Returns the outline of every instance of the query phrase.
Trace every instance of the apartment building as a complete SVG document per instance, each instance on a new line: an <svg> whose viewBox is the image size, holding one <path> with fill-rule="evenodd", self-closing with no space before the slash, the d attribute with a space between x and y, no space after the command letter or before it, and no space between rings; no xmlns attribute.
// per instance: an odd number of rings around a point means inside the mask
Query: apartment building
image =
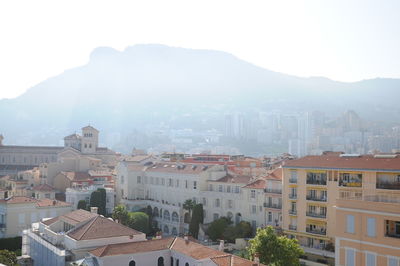
<svg viewBox="0 0 400 266"><path fill-rule="evenodd" d="M336 205L336 212L337 224L335 237L336 241L336 264L350 266L377 266L381 265L396 266L400 266L400 199L399 195L390 195L393 193L381 191L382 193L371 195L365 195L357 197L343 197L337 200ZM400 173L394 174L394 180L400 177ZM385 187L390 187L390 182L385 182ZM392 185L398 186L400 182L398 182Z"/></svg>
<svg viewBox="0 0 400 266"><path fill-rule="evenodd" d="M231 218L234 223L238 223L243 220L251 223L254 229L270 224L280 226L281 220L280 212L281 200L281 169L266 176L261 176L259 180L250 175L242 175L233 173L227 170L226 166L216 164L212 165L179 163L175 162L146 162L144 165L125 161L121 161L117 167L117 201L127 206L132 211L151 206L157 226L166 234L177 235L187 233L189 217L188 211L183 209L183 204L186 200L191 199L198 203L203 204L205 225L223 216Z"/></svg>
<svg viewBox="0 0 400 266"><path fill-rule="evenodd" d="M22 196L11 196L13 197L2 199L0 201L0 238L14 237L22 235L23 230L30 228L31 224L37 222L41 219L48 217L53 217L67 213L71 211L71 205L67 203L60 201L44 198L38 199Z"/></svg>
<svg viewBox="0 0 400 266"><path fill-rule="evenodd" d="M283 183L283 228L285 233L292 237L296 237L307 253L324 257L331 265L335 256L335 237L339 226L337 212L335 208L339 198L362 197L366 195L400 195L399 183L397 179L400 172L400 155L359 155L327 152L320 156L308 156L295 160L287 161L283 167L284 174Z"/></svg>

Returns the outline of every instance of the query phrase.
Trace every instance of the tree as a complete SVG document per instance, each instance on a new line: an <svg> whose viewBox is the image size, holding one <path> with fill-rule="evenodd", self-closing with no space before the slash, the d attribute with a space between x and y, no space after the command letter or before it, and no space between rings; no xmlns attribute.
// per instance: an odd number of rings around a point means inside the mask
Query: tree
<svg viewBox="0 0 400 266"><path fill-rule="evenodd" d="M128 217L127 226L131 228L147 234L148 232L149 234L149 218L147 214L143 212L130 212L128 215Z"/></svg>
<svg viewBox="0 0 400 266"><path fill-rule="evenodd" d="M191 200L193 199L190 199L186 200L183 204L183 209L187 210L189 213L190 218L191 216L191 212L195 205L196 205L195 201Z"/></svg>
<svg viewBox="0 0 400 266"><path fill-rule="evenodd" d="M222 217L212 222L209 227L207 231L208 236L214 241L215 241L218 239L223 239L223 234L227 227L232 223L229 218L224 217Z"/></svg>
<svg viewBox="0 0 400 266"><path fill-rule="evenodd" d="M3 265L8 265L12 266L17 265L17 257L15 253L11 251L4 249L5 250L0 250L0 263L5 264Z"/></svg>
<svg viewBox="0 0 400 266"><path fill-rule="evenodd" d="M249 222L241 221L241 222L234 226L228 226L223 233L223 238L229 242L234 243L236 238L244 238L251 237L252 233L252 228L250 223Z"/></svg>
<svg viewBox="0 0 400 266"><path fill-rule="evenodd" d="M193 209L193 213L189 226L189 232L193 237L197 239L198 238L199 228L201 223L203 223L203 205L201 204L196 204Z"/></svg>
<svg viewBox="0 0 400 266"><path fill-rule="evenodd" d="M85 210L87 209L87 205L85 200L81 200L78 202L77 209L81 209Z"/></svg>
<svg viewBox="0 0 400 266"><path fill-rule="evenodd" d="M118 220L118 222L124 225L127 225L128 219L128 212L125 206L123 205L119 205L115 207L113 212L112 217L114 220Z"/></svg>
<svg viewBox="0 0 400 266"><path fill-rule="evenodd" d="M98 207L98 213L102 215L106 215L106 194L105 189L101 188L97 190L92 192L91 194L90 203L90 207Z"/></svg>
<svg viewBox="0 0 400 266"><path fill-rule="evenodd" d="M106 216L104 215L108 214L106 212L106 190L103 188L98 188L97 191L99 191L101 196L100 195L100 199L99 214Z"/></svg>
<svg viewBox="0 0 400 266"><path fill-rule="evenodd" d="M261 263L268 265L284 266L288 265L291 266L300 265L299 257L305 253L301 248L296 239L290 239L285 236L278 236L271 225L263 229L259 228L256 235L253 239L249 240L249 246L247 249L250 259L254 259L254 256L257 252Z"/></svg>

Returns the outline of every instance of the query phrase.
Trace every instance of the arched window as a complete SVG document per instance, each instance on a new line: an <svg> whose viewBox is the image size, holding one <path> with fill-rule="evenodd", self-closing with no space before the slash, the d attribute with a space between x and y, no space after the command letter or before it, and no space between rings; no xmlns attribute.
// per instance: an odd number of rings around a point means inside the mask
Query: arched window
<svg viewBox="0 0 400 266"><path fill-rule="evenodd" d="M169 234L169 229L167 225L165 225L164 228L163 232L166 234Z"/></svg>
<svg viewBox="0 0 400 266"><path fill-rule="evenodd" d="M228 212L227 214L227 218L232 219L233 215L232 212Z"/></svg>
<svg viewBox="0 0 400 266"><path fill-rule="evenodd" d="M173 212L172 215L172 221L175 222L179 222L179 217L177 213L175 212Z"/></svg>
<svg viewBox="0 0 400 266"><path fill-rule="evenodd" d="M176 227L173 227L172 231L172 235L176 236L178 234L177 231Z"/></svg>
<svg viewBox="0 0 400 266"><path fill-rule="evenodd" d="M163 257L159 257L158 260L158 264L156 265L160 266L164 266L164 258Z"/></svg>
<svg viewBox="0 0 400 266"><path fill-rule="evenodd" d="M173 263L173 257L171 257L170 260L170 266L174 266Z"/></svg>
<svg viewBox="0 0 400 266"><path fill-rule="evenodd" d="M176 266L179 266L179 259L176 259Z"/></svg>
<svg viewBox="0 0 400 266"><path fill-rule="evenodd" d="M237 224L240 223L242 218L241 213L236 213L235 219L235 223Z"/></svg>
<svg viewBox="0 0 400 266"><path fill-rule="evenodd" d="M154 207L153 211L153 215L156 217L160 216L159 215L159 211L157 207Z"/></svg>
<svg viewBox="0 0 400 266"><path fill-rule="evenodd" d="M185 266L189 266L189 263L185 263Z"/></svg>
<svg viewBox="0 0 400 266"><path fill-rule="evenodd" d="M133 260L129 262L129 266L136 266L136 262Z"/></svg>
<svg viewBox="0 0 400 266"><path fill-rule="evenodd" d="M164 216L164 219L169 221L170 219L170 214L168 210L165 210L164 213L163 218Z"/></svg>

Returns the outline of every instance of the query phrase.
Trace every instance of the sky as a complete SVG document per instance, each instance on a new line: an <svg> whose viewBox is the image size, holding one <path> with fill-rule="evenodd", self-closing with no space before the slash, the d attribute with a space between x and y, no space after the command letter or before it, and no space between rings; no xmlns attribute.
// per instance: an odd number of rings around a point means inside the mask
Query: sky
<svg viewBox="0 0 400 266"><path fill-rule="evenodd" d="M0 2L0 98L15 98L31 87L68 69L86 64L93 49L100 46L109 46L121 51L134 44L156 43L179 47L199 49L211 49L229 52L242 59L267 69L302 77L323 76L334 80L350 82L379 77L400 78L400 1L394 0L373 1L369 0L303 1L299 0L287 1L283 0L269 1L204 0L200 1L184 0L109 1L73 0L63 1L17 0Z"/></svg>

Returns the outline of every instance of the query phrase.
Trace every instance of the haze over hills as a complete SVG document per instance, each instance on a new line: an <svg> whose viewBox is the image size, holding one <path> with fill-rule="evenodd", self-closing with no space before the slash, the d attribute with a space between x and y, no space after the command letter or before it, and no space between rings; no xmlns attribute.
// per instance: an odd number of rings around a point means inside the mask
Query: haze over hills
<svg viewBox="0 0 400 266"><path fill-rule="evenodd" d="M280 108L302 111L322 110L332 114L339 114L349 109L353 109L370 119L400 122L400 108L398 104L400 97L400 80L380 78L352 83L336 82L322 77L302 78L283 74L264 69L239 59L232 55L224 52L207 50L198 50L170 47L162 45L135 45L122 52L106 47L97 48L91 53L89 61L86 65L68 70L58 76L50 78L31 88L25 93L17 98L0 100L0 131L9 141L30 144L41 144L40 135L53 134L53 141L59 140L64 133L78 128L89 123L95 125L104 132L119 132L146 128L149 124L167 122L183 126L191 125L195 129L207 124L211 128L221 126L219 121L216 117L232 111L250 112ZM37 136L26 136L27 131ZM179 120L186 115L187 119Z"/></svg>

